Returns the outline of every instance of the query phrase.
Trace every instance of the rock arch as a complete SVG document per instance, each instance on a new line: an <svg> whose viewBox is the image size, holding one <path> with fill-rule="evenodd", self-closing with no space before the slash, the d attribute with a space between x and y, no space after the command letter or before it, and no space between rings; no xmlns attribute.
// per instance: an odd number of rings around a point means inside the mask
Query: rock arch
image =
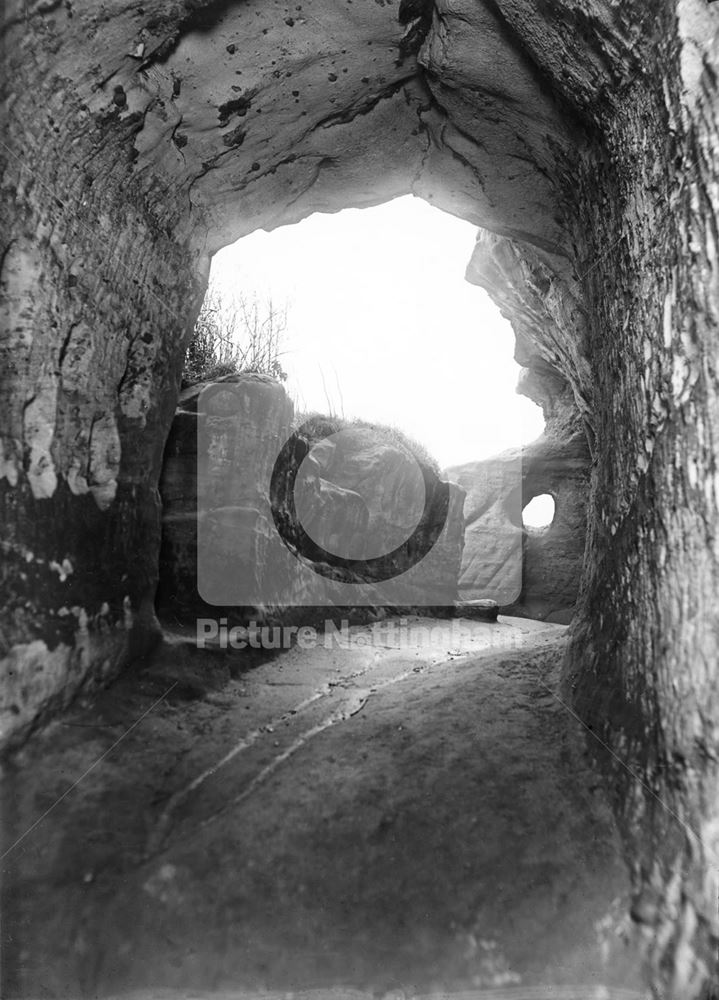
<svg viewBox="0 0 719 1000"><path fill-rule="evenodd" d="M296 221L310 212L367 205L409 190L484 227L468 275L488 288L515 325L521 359L536 376L567 393L584 424L593 458L586 570L570 660L575 707L615 756L609 760L637 877L636 917L647 927L649 964L676 1000L702 996L716 956L719 834L716 739L719 716L717 613L717 318L717 10L700 0L622 3L512 0L295 4L188 0L131 0L76 9L71 0L15 1L6 6L2 229L3 332L0 397L4 421L0 496L4 557L3 645L8 679L3 722L16 738L84 685L109 677L152 637L159 531L157 485L162 449L174 408L184 345L202 296L211 252L254 228Z"/></svg>

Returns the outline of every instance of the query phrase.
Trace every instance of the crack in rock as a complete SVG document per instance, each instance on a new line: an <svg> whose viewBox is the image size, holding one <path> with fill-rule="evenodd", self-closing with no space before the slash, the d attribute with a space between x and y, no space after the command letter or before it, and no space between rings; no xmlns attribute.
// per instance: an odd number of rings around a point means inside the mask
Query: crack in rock
<svg viewBox="0 0 719 1000"><path fill-rule="evenodd" d="M228 810L237 806L252 794L285 762L313 738L332 726L347 720L362 710L371 695L424 671L437 663L415 664L410 668L371 687L352 690L348 688L348 683L366 674L377 667L382 661L378 656L370 666L345 676L338 680L329 682L295 707L253 730L218 761L199 774L186 786L173 795L148 838L145 854L145 860L162 852L170 835L172 821L178 807L183 803L214 774L244 751L253 747L264 734L273 732L276 727L305 711L311 705L329 695L337 688L351 691L349 698L340 708L303 732L284 750L275 756L249 783L245 789L193 828L189 834L194 834L205 828Z"/></svg>

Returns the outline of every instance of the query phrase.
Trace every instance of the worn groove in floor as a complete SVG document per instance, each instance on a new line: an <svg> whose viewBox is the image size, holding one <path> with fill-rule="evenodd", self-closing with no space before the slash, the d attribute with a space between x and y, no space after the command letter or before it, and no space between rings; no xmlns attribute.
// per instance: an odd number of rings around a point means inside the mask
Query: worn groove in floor
<svg viewBox="0 0 719 1000"><path fill-rule="evenodd" d="M41 734L7 765L3 787L6 846L12 844L152 702L168 679L207 666L208 684L192 702L170 694L5 858L4 997L248 997L438 997L519 1000L633 1000L644 995L627 912L628 880L614 826L577 726L556 695L564 628L506 618L497 625L465 623L459 642L440 631L430 645L388 649L379 626L355 627L351 649L291 650L222 686L212 682L212 657L182 645L168 645L144 674L125 679L92 703Z"/></svg>

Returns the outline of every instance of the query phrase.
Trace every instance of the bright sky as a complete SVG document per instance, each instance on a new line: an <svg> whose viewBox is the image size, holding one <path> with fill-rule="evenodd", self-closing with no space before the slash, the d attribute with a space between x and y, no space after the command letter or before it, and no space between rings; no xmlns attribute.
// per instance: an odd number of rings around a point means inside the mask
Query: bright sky
<svg viewBox="0 0 719 1000"><path fill-rule="evenodd" d="M268 232L258 231L217 253L211 273L224 289L288 304L288 328L282 364L288 374L287 387L299 408L396 425L425 445L443 467L483 458L534 439L544 430L541 409L515 392L519 369L513 358L513 332L485 291L463 280L476 236L476 228L408 195L372 209L342 211L333 215L314 215L298 224Z"/></svg>

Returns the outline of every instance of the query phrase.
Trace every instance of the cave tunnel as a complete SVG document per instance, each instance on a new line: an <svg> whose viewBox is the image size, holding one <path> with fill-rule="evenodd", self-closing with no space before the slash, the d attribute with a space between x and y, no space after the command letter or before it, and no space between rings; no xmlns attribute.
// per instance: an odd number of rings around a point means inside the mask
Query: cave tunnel
<svg viewBox="0 0 719 1000"><path fill-rule="evenodd" d="M265 816L251 844L223 825L223 840L202 841L202 823L163 857L167 821L187 823L187 783L175 782L188 717L174 695L132 673L161 637L154 608L160 540L159 475L178 395L183 358L216 250L247 233L411 193L482 228L467 275L485 288L513 324L527 392L551 410L560 440L582 435L590 484L582 578L570 631L531 661L556 675L561 704L587 737L574 771L583 787L604 789L619 834L630 895L610 919L600 907L590 915L632 938L647 994L665 1000L716 1000L719 879L717 540L718 139L717 6L698 0L529 4L528 0L275 3L22 4L14 0L4 10L2 255L1 476L4 801L4 995L104 996L154 988L239 989L243 962L263 990L369 984L383 996L426 994L443 988L516 990L522 981L487 927L522 911L510 868L494 903L464 895L440 963L431 925L416 917L428 898L441 909L444 865L458 865L479 885L472 849L491 867L492 847L477 837L467 787L458 788L442 834L401 887L407 913L376 898L367 911L393 924L385 981L371 979L381 943L369 940L349 891L333 912L357 947L334 957L312 899L321 891L312 870L296 887L295 912L305 914L304 937L272 908L276 887L292 879L292 860L309 856L318 827L299 827L292 857L275 844L271 879L260 860L274 828ZM196 684L212 697L192 703L194 725L209 725L223 698L221 657ZM427 729L417 726L411 751L418 796L447 780L432 770ZM375 817L369 844L409 836L406 810ZM241 814L245 793L220 786L207 817ZM336 711L357 727L370 724L357 691ZM491 711L480 791L510 763L491 760ZM258 910L253 935L240 939L233 915L244 905ZM396 765L379 738L372 772L380 784ZM317 818L350 842L341 802ZM469 774L479 758L447 750L451 776ZM546 857L546 885L559 887L560 842ZM466 676L464 702L480 714L483 694ZM393 855L380 852L375 878L392 880ZM222 865L237 855L248 864L236 884ZM348 850L344 860L361 884L366 861ZM412 924L416 952L400 956L405 922ZM412 993L408 976L423 941L425 958ZM286 935L281 960L267 944L279 925ZM236 964L207 967L205 955L236 955ZM323 878L350 878L328 855ZM552 945L529 920L519 934ZM571 995L556 977L541 996ZM496 699L507 678L487 667ZM309 766L305 780L322 788L322 770ZM274 778L273 763L259 756L257 773ZM88 726L84 757L73 741ZM97 716L81 714L94 691ZM200 754L198 780L214 765ZM363 785L368 815L375 792ZM461 738L475 738L467 716ZM606 884L623 884L617 866Z"/></svg>

